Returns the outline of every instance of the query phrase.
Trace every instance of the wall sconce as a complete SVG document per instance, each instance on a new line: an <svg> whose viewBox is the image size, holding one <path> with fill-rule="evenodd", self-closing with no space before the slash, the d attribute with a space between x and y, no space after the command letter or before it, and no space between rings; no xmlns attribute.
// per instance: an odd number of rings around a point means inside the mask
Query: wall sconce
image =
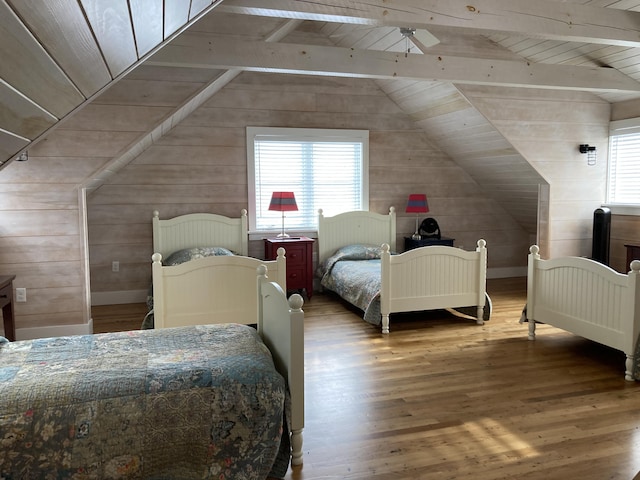
<svg viewBox="0 0 640 480"><path fill-rule="evenodd" d="M587 165L592 166L596 164L597 157L596 148L595 146L591 146L587 144L581 144L580 146L579 144L579 149L580 153L585 154L587 154Z"/></svg>

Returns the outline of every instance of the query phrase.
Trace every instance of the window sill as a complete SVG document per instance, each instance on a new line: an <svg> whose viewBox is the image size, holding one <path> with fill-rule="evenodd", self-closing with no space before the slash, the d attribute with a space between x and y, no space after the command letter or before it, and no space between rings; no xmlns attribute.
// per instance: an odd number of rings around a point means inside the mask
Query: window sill
<svg viewBox="0 0 640 480"><path fill-rule="evenodd" d="M280 234L281 230L275 231L257 231L249 232L249 240L251 241L262 240L266 238L273 238ZM317 239L317 231L300 231L286 230L285 228L285 232L292 236L303 236L314 239Z"/></svg>

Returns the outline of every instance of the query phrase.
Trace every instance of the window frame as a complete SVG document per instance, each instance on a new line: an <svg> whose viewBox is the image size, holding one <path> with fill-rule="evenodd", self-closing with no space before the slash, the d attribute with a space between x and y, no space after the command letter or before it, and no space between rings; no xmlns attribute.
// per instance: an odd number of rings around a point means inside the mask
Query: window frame
<svg viewBox="0 0 640 480"><path fill-rule="evenodd" d="M612 213L626 215L640 215L640 198L637 203L617 202L611 200L611 178L613 167L613 162L612 155L613 151L612 144L614 136L623 134L623 132L628 133L636 133L640 134L640 117L636 117L622 120L611 121L609 127L609 136L607 173L606 186L606 202L602 205L611 209Z"/></svg>
<svg viewBox="0 0 640 480"><path fill-rule="evenodd" d="M369 130L343 129L300 128L280 127L246 127L247 169L249 228L250 239L259 239L271 234L279 233L281 230L269 229L258 230L256 226L256 184L255 141L256 137L263 136L281 137L286 139L304 142L356 141L362 143L361 188L361 202L363 210L368 210L369 206ZM312 229L294 230L299 234L311 237L317 237L317 227Z"/></svg>

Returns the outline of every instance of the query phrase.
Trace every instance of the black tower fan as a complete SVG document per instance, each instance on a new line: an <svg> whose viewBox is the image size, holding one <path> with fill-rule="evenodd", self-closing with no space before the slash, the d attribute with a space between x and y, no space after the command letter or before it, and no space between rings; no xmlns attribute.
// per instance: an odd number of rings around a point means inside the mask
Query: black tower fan
<svg viewBox="0 0 640 480"><path fill-rule="evenodd" d="M609 265L610 239L611 215L611 209L604 207L594 210L592 249L592 259L606 265Z"/></svg>

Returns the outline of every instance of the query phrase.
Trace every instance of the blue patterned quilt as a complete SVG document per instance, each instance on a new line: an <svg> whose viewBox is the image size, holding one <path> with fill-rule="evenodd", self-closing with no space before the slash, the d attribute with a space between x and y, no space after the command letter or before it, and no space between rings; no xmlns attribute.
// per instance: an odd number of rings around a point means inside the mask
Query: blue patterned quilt
<svg viewBox="0 0 640 480"><path fill-rule="evenodd" d="M235 323L40 339L0 344L0 478L11 479L41 478L62 479L263 479L269 474L282 478L288 466L288 449L284 448L285 459L278 454L282 436L286 386L283 377L275 370L270 353L253 328ZM275 461L279 469L272 471Z"/></svg>
<svg viewBox="0 0 640 480"><path fill-rule="evenodd" d="M364 320L375 325L381 325L380 294L381 278L381 248L369 245L349 245L338 250L319 266L318 273L321 278L321 285L325 288L336 293L346 301L362 310L364 314Z"/></svg>

